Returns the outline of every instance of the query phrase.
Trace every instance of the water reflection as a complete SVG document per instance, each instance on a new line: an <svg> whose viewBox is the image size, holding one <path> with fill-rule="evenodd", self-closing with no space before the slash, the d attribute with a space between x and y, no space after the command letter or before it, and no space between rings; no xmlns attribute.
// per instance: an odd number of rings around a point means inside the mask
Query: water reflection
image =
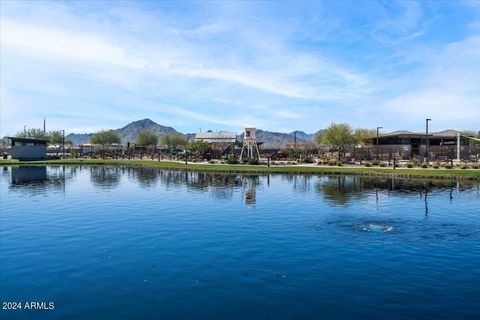
<svg viewBox="0 0 480 320"><path fill-rule="evenodd" d="M386 177L342 176L288 175L252 175L226 174L172 170L148 167L64 166L47 167L43 166L20 166L11 168L3 167L2 172L2 179L7 179L11 175L11 188L20 191L31 193L45 192L47 188L64 191L66 182L71 181L80 173L88 179L94 187L104 190L118 189L122 184L122 179L135 183L142 189L150 189L160 187L169 189L176 188L186 188L192 192L208 193L213 197L220 200L228 200L234 198L238 192L246 206L253 206L257 205L258 189L262 186L268 187L282 185L296 193L308 193L315 192L324 200L334 205L347 206L358 201L373 199L378 211L384 199L392 194L400 195L405 194L413 195L417 193L424 203L425 215L429 215L429 200L431 195L442 191L450 202L454 201L457 193L463 189L468 189L476 186L478 194L479 183L442 180L399 179Z"/></svg>
<svg viewBox="0 0 480 320"><path fill-rule="evenodd" d="M365 185L361 180L361 177L355 176L341 176L339 177L328 177L326 181L324 180L319 181L315 186L316 192L322 195L328 201L335 204L345 206L352 202L353 200L368 196L363 192Z"/></svg>
<svg viewBox="0 0 480 320"><path fill-rule="evenodd" d="M46 167L40 166L24 166L20 167L12 167L12 185L24 185L29 184L35 182L43 182L47 180L47 172Z"/></svg>
<svg viewBox="0 0 480 320"><path fill-rule="evenodd" d="M110 167L99 166L95 167L90 167L90 177L92 184L103 189L111 189L119 186L121 178L121 174L122 168L120 167Z"/></svg>
<svg viewBox="0 0 480 320"><path fill-rule="evenodd" d="M254 206L256 203L256 190L260 184L260 181L259 176L254 176L251 175L247 176L243 176L242 179L243 190L244 200L245 204L249 206Z"/></svg>
<svg viewBox="0 0 480 320"><path fill-rule="evenodd" d="M17 167L11 167L11 179L10 190L17 192L24 192L28 195L44 194L49 189L62 192L65 192L65 188L66 180L73 177L77 170L68 170L68 175L66 172L65 167L57 167L53 168L47 172L47 168L44 166L19 166ZM2 171L4 174L8 174L8 168L4 167Z"/></svg>
<svg viewBox="0 0 480 320"><path fill-rule="evenodd" d="M347 206L357 200L361 200L374 195L376 205L379 206L380 197L384 195L388 197L393 193L400 194L412 194L417 193L425 204L425 215L428 215L428 198L431 193L441 192L449 190L448 196L451 202L454 199L453 190L470 189L477 184L467 181L460 183L459 181L439 180L403 179L373 177L351 176L330 176L319 180L317 180L314 190L325 199L333 204L343 206Z"/></svg>

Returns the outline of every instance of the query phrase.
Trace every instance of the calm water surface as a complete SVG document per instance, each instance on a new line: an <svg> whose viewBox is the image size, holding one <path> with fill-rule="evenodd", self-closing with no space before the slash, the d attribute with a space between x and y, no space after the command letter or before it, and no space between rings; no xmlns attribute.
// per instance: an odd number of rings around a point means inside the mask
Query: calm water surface
<svg viewBox="0 0 480 320"><path fill-rule="evenodd" d="M480 184L453 181L440 182L347 176L229 175L179 172L150 168L66 167L34 167L0 168L0 297L2 301L37 301L54 302L55 310L0 311L1 319L342 319L480 319Z"/></svg>

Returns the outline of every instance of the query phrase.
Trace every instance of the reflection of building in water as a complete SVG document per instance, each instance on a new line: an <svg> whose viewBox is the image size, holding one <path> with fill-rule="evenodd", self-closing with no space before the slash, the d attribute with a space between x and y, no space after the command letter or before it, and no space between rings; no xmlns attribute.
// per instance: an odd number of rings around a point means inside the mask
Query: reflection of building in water
<svg viewBox="0 0 480 320"><path fill-rule="evenodd" d="M46 166L21 166L17 167L13 167L11 171L11 181L10 190L17 192L24 192L25 194L32 195L45 193L54 190L65 192L66 175L72 176L74 174L71 167L70 169L69 167L67 175L65 167L51 167L47 168Z"/></svg>
<svg viewBox="0 0 480 320"><path fill-rule="evenodd" d="M241 183L240 179L238 175L213 174L207 173L197 173L189 177L191 178L187 182L187 186L192 189L196 190L209 191L215 198L220 199L228 199L233 198L234 190L239 187Z"/></svg>
<svg viewBox="0 0 480 320"><path fill-rule="evenodd" d="M46 166L22 166L18 167L12 167L12 184L16 185L20 185L35 182L44 182L47 178L47 171Z"/></svg>
<svg viewBox="0 0 480 320"><path fill-rule="evenodd" d="M259 183L259 177L257 176L242 176L242 181L244 200L246 205L255 205L256 203L256 188L258 187Z"/></svg>

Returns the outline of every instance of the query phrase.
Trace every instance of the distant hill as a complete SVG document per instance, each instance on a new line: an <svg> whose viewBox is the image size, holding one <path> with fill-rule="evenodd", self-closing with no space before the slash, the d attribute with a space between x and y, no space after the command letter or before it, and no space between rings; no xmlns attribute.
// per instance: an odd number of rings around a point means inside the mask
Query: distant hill
<svg viewBox="0 0 480 320"><path fill-rule="evenodd" d="M71 133L66 136L66 139L72 141L73 145L78 145L83 143L87 143L89 142L92 135L91 133L87 134L77 134Z"/></svg>
<svg viewBox="0 0 480 320"><path fill-rule="evenodd" d="M143 131L148 130L156 133L159 137L175 133L179 133L176 130L170 127L160 125L153 121L149 119L144 119L132 122L121 128L115 130L120 136L122 144L134 143L136 139L138 134ZM85 134L75 134L73 133L66 136L66 138L72 141L75 146L82 143L88 143L93 133Z"/></svg>
<svg viewBox="0 0 480 320"><path fill-rule="evenodd" d="M175 129L157 124L157 123L147 118L147 119L140 120L132 122L122 128L116 130L119 134L122 140L122 144L126 144L127 142L134 143L136 139L138 134L143 131L148 130L156 133L159 137L175 133L179 133Z"/></svg>
<svg viewBox="0 0 480 320"><path fill-rule="evenodd" d="M313 142L316 133L312 134L308 134L302 131L296 131L289 133L283 133L266 131L257 128L256 133L257 141L263 142L262 148L275 149L284 148L291 144L293 144L295 140L295 132L296 136L297 142ZM243 133L238 137L241 142L243 139Z"/></svg>
<svg viewBox="0 0 480 320"><path fill-rule="evenodd" d="M179 132L171 127L159 125L159 124L147 118L132 122L121 128L115 130L120 136L122 144L134 143L139 133L143 131L148 130L155 132L159 137ZM295 131L290 133L285 133L266 131L259 129L256 132L258 142L263 142L263 148L283 148L294 142L296 132L297 142L310 142L314 140L315 134L308 134L302 131ZM86 134L77 134L71 133L65 137L72 141L74 145L76 145L89 142L92 135L92 133ZM194 139L195 135L194 133L188 133L184 135L189 139ZM239 141L243 141L243 133L238 136Z"/></svg>

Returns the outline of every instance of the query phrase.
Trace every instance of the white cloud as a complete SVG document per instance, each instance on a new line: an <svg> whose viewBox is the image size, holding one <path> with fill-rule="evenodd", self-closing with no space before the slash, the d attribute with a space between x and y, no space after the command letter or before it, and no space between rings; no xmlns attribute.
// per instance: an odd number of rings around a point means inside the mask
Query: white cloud
<svg viewBox="0 0 480 320"><path fill-rule="evenodd" d="M479 127L480 111L480 56L480 36L474 36L451 43L425 57L427 64L421 71L410 72L395 80L395 85L405 88L409 88L408 91L395 95L386 101L382 107L382 114L391 115L407 123L413 121L420 121L425 118L434 118L438 127L451 128L469 127L475 129Z"/></svg>
<svg viewBox="0 0 480 320"><path fill-rule="evenodd" d="M126 36L85 33L80 30L65 30L61 28L46 27L42 25L18 23L9 19L2 19L1 44L7 51L11 48L17 48L21 54L47 61L52 64L67 61L78 64L86 63L103 65L110 68L115 66L140 70L148 75L171 75L220 81L226 81L252 88L271 94L293 98L320 100L336 100L350 98L366 90L366 79L331 63L325 63L317 57L289 53L284 50L267 58L269 66L264 67L263 57L259 62L252 61L252 67L248 66L244 60L229 67L230 62L224 59L204 59L209 53L199 54L203 51L207 52L210 48L195 44L182 47L178 39L174 39L175 46L162 44L168 43L169 39L158 39L157 45L130 39ZM310 77L307 82L295 80ZM212 22L212 26L218 25ZM212 29L205 27L207 31ZM331 84L333 79L335 86Z"/></svg>
<svg viewBox="0 0 480 320"><path fill-rule="evenodd" d="M129 67L138 67L139 65L127 60L125 52L122 48L117 47L110 44L93 34L74 33L52 28L35 25L29 25L17 23L7 19L2 19L1 32L1 44L7 51L10 46L23 48L30 54L38 53L51 60L60 58L90 62L109 64L116 64Z"/></svg>

